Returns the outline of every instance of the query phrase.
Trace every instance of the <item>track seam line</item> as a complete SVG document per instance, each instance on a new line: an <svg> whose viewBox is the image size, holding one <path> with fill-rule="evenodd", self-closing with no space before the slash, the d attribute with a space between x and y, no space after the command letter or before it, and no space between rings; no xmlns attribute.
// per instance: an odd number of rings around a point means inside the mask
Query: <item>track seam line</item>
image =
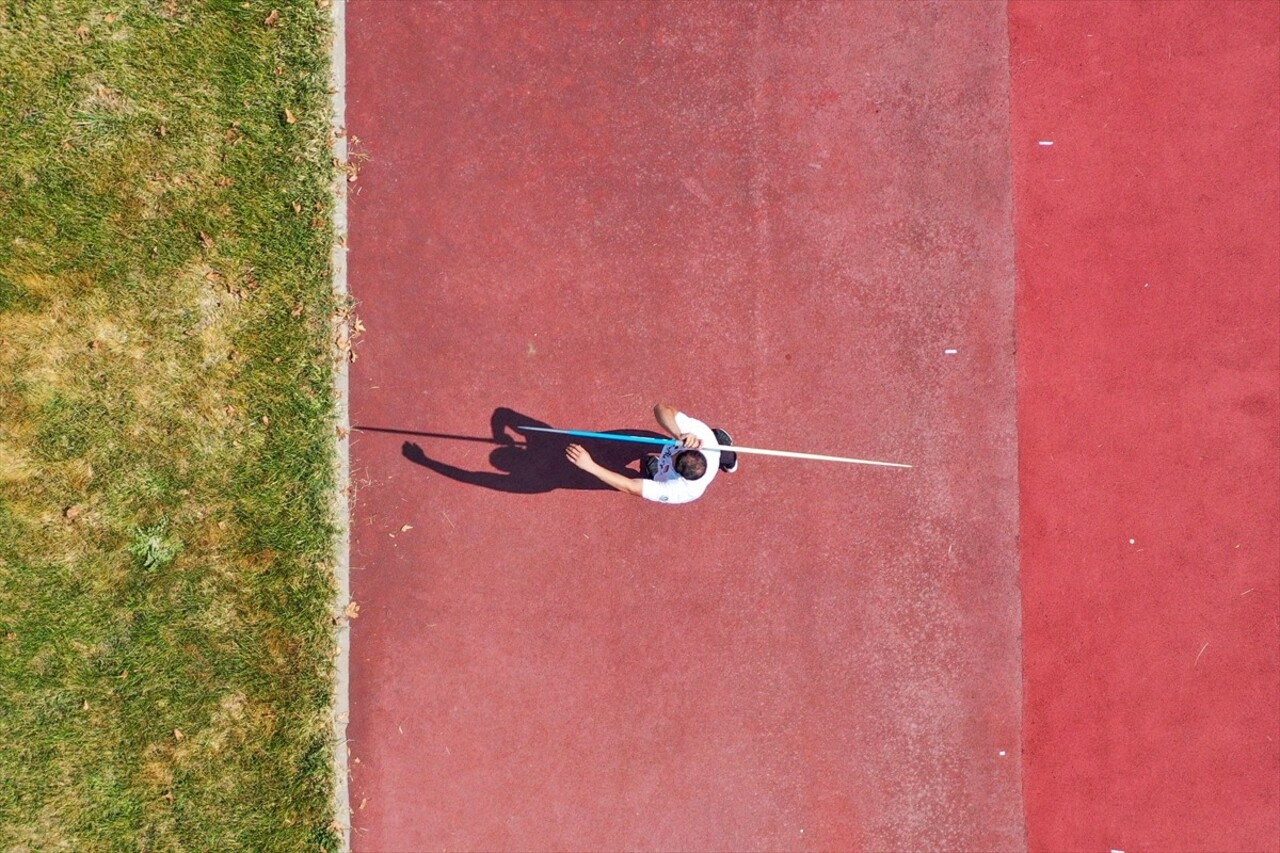
<svg viewBox="0 0 1280 853"><path fill-rule="evenodd" d="M1023 584L1022 535L1022 470L1023 452L1020 413L1021 400L1019 342L1019 295L1021 282L1019 261L1017 172L1014 103L1015 96L1013 27L1011 6L1006 2L1003 14L1005 59L1004 64L1004 80L1006 87L1006 159L1008 166L1009 205L1007 226L1009 239L1012 288L1010 310L1013 413L1014 518L1013 539L1014 578L1017 589L1015 599L1017 611L1016 632L1016 649L1018 705L1017 748L1017 807L1020 820L1020 851L1030 850L1026 789L1027 762L1026 757L1027 689L1024 633L1025 617Z"/></svg>

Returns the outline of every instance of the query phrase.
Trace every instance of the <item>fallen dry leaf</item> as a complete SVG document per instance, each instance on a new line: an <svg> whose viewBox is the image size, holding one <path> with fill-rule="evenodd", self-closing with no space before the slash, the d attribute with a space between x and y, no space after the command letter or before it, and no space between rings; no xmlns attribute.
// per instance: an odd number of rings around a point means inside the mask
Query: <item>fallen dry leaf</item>
<svg viewBox="0 0 1280 853"><path fill-rule="evenodd" d="M272 9L268 16L264 21L264 24L268 27L275 27L279 21L280 13L277 9Z"/></svg>
<svg viewBox="0 0 1280 853"><path fill-rule="evenodd" d="M200 241L206 249L211 249L214 245L213 239L206 233L202 231L199 231L199 237Z"/></svg>
<svg viewBox="0 0 1280 853"><path fill-rule="evenodd" d="M284 110L284 116L286 123L291 124L295 124L297 120L293 113L286 107Z"/></svg>
<svg viewBox="0 0 1280 853"><path fill-rule="evenodd" d="M115 13L109 13L104 16L104 21L107 23L113 23L119 16Z"/></svg>
<svg viewBox="0 0 1280 853"><path fill-rule="evenodd" d="M401 532L406 532L412 529L413 529L412 525L406 524L401 527Z"/></svg>
<svg viewBox="0 0 1280 853"><path fill-rule="evenodd" d="M358 618L359 612L359 604L353 600L344 608L343 615L350 619Z"/></svg>
<svg viewBox="0 0 1280 853"><path fill-rule="evenodd" d="M68 521L74 521L83 511L82 505L76 504L68 506L64 509L63 514Z"/></svg>
<svg viewBox="0 0 1280 853"><path fill-rule="evenodd" d="M296 215L300 215L302 211L302 207L300 203L295 200L292 204L293 209Z"/></svg>
<svg viewBox="0 0 1280 853"><path fill-rule="evenodd" d="M295 318L300 316L304 309L304 305L300 303L293 308L290 312L290 315Z"/></svg>
<svg viewBox="0 0 1280 853"><path fill-rule="evenodd" d="M179 741L184 740L185 736L179 729L175 728L173 732L175 739Z"/></svg>
<svg viewBox="0 0 1280 853"><path fill-rule="evenodd" d="M89 28L83 25L82 25L76 29L76 35L82 42L88 39L90 32Z"/></svg>
<svg viewBox="0 0 1280 853"><path fill-rule="evenodd" d="M88 701L87 699L83 701L82 710L89 710L90 706Z"/></svg>
<svg viewBox="0 0 1280 853"><path fill-rule="evenodd" d="M261 422L264 427L270 426L270 418L265 415L261 418Z"/></svg>
<svg viewBox="0 0 1280 853"><path fill-rule="evenodd" d="M336 427L336 432L339 439L345 438L349 435L349 431L341 426Z"/></svg>

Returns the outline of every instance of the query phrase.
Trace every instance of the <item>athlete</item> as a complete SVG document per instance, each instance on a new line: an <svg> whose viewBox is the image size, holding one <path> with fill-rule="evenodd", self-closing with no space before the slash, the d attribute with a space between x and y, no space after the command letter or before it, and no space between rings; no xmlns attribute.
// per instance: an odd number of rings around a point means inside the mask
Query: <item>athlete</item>
<svg viewBox="0 0 1280 853"><path fill-rule="evenodd" d="M645 477L640 479L631 478L598 465L580 444L570 444L566 451L567 458L576 466L617 490L652 501L672 504L687 503L700 498L719 470L730 474L738 469L736 454L730 451L702 450L704 443L724 447L732 444L732 438L721 429L714 429L668 405L660 403L654 407L655 417L660 426L679 443L665 446L660 454L644 457L641 461L641 470Z"/></svg>

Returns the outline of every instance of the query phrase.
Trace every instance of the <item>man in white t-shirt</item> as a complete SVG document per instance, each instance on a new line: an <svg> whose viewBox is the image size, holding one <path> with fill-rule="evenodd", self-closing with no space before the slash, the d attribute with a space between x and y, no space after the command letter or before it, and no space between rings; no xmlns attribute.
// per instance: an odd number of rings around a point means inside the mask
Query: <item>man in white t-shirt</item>
<svg viewBox="0 0 1280 853"><path fill-rule="evenodd" d="M730 436L722 430L709 428L705 423L688 416L671 406L659 403L654 409L656 419L666 432L679 440L678 444L665 445L660 455L647 457L641 460L642 472L648 475L648 479L634 479L599 466L581 445L570 444L565 454L573 464L617 490L657 502L674 504L691 502L702 495L719 470L731 473L737 470L736 453L701 449L704 443L726 446L733 444Z"/></svg>

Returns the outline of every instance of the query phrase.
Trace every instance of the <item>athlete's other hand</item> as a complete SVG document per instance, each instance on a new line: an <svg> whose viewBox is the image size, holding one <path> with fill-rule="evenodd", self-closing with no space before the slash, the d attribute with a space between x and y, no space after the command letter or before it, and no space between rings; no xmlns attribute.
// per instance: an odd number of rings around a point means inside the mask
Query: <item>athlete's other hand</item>
<svg viewBox="0 0 1280 853"><path fill-rule="evenodd" d="M679 440L682 446L687 449L700 449L702 445L702 440L695 434L686 432L679 436Z"/></svg>
<svg viewBox="0 0 1280 853"><path fill-rule="evenodd" d="M566 456L572 464L581 469L588 470L594 465L594 461L588 452L580 444L570 444L566 450Z"/></svg>

